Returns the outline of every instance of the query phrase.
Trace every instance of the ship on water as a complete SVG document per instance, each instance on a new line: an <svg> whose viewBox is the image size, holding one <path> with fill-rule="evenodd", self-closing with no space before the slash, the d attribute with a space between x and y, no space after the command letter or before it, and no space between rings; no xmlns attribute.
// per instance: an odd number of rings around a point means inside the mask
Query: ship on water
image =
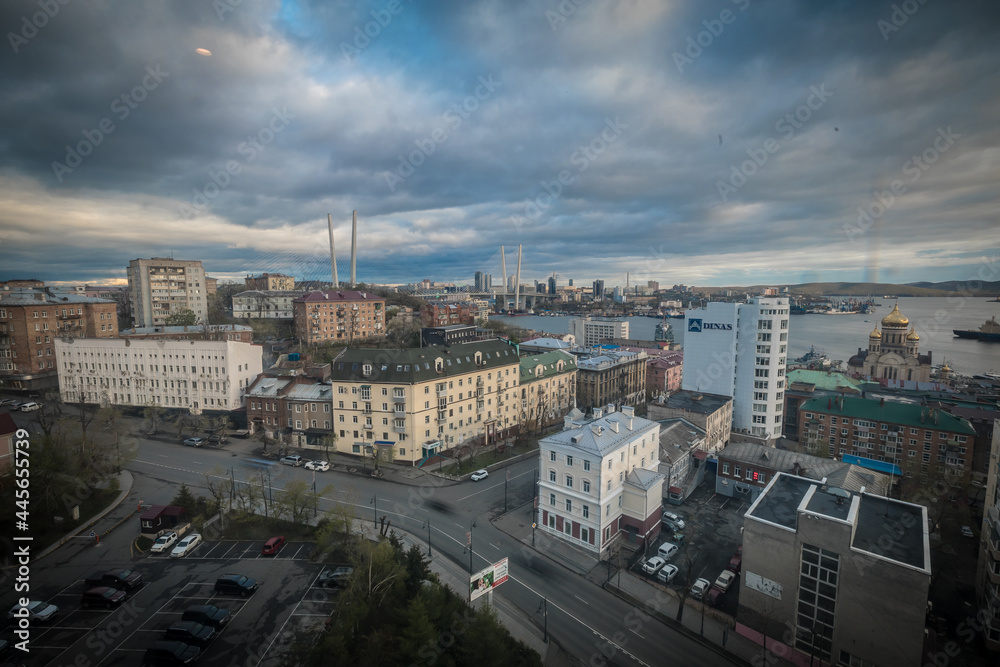
<svg viewBox="0 0 1000 667"><path fill-rule="evenodd" d="M671 324L665 321L656 324L654 335L654 341L659 342L674 342L674 336Z"/></svg>
<svg viewBox="0 0 1000 667"><path fill-rule="evenodd" d="M952 330L956 337L964 339L974 339L987 342L1000 342L1000 324L994 315L991 319L986 321L978 330Z"/></svg>

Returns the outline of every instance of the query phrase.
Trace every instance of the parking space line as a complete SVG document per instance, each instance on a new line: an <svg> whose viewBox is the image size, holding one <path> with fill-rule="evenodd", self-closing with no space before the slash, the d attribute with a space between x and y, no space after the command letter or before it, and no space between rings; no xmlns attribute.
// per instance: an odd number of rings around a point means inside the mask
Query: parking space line
<svg viewBox="0 0 1000 667"><path fill-rule="evenodd" d="M279 630L272 639L265 650L261 655L261 657L257 663L256 667L260 665L269 652L274 643L280 636L288 622L295 613L298 607L301 603L301 599L293 611L279 629Z"/></svg>
<svg viewBox="0 0 1000 667"><path fill-rule="evenodd" d="M230 552L238 546L238 542L234 542L232 545L226 552L222 557L222 558L226 558L228 557Z"/></svg>
<svg viewBox="0 0 1000 667"><path fill-rule="evenodd" d="M314 617L329 617L329 614L311 614L307 613L297 614L293 613L291 616Z"/></svg>

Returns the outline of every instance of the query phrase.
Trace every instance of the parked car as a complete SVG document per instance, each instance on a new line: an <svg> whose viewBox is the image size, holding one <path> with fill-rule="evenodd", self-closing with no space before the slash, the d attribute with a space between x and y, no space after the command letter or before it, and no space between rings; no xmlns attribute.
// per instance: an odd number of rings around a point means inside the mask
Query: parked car
<svg viewBox="0 0 1000 667"><path fill-rule="evenodd" d="M19 406L20 402L16 399L11 398L9 399L0 399L0 407L7 406Z"/></svg>
<svg viewBox="0 0 1000 667"><path fill-rule="evenodd" d="M203 648L207 646L216 635L216 630L212 627L193 621L180 621L172 624L165 632L164 639L180 641L185 643Z"/></svg>
<svg viewBox="0 0 1000 667"><path fill-rule="evenodd" d="M707 579L699 578L692 587L691 592L692 597L701 600L712 584Z"/></svg>
<svg viewBox="0 0 1000 667"><path fill-rule="evenodd" d="M683 530L686 524L680 515L671 511L665 511L662 515L663 524L665 524L669 521L674 527L673 530Z"/></svg>
<svg viewBox="0 0 1000 667"><path fill-rule="evenodd" d="M303 457L298 455L290 455L281 458L279 462L282 464L294 466L299 466L303 465L304 461Z"/></svg>
<svg viewBox="0 0 1000 667"><path fill-rule="evenodd" d="M683 528L672 520L668 518L662 518L661 522L664 528L675 534L679 532Z"/></svg>
<svg viewBox="0 0 1000 667"><path fill-rule="evenodd" d="M326 587L341 587L345 585L353 571L353 567L343 566L332 569L324 570L319 576L316 583L317 586Z"/></svg>
<svg viewBox="0 0 1000 667"><path fill-rule="evenodd" d="M228 437L224 435L218 434L211 434L207 439L209 443L218 444L226 444L228 441Z"/></svg>
<svg viewBox="0 0 1000 667"><path fill-rule="evenodd" d="M961 528L961 533L964 537L968 537L970 538L974 536L973 532L970 526L964 525Z"/></svg>
<svg viewBox="0 0 1000 667"><path fill-rule="evenodd" d="M285 545L286 541L284 536L276 536L268 539L263 546L261 551L261 555L274 555Z"/></svg>
<svg viewBox="0 0 1000 667"><path fill-rule="evenodd" d="M718 588L714 586L708 591L706 598L707 603L711 606L716 607L720 604L722 596L724 595L724 591Z"/></svg>
<svg viewBox="0 0 1000 667"><path fill-rule="evenodd" d="M720 589L723 593L728 591L736 578L736 573L728 569L719 574L712 587Z"/></svg>
<svg viewBox="0 0 1000 667"><path fill-rule="evenodd" d="M193 533L180 540L170 553L170 558L179 558L184 556L193 551L196 546L201 543L202 539L201 535L197 533Z"/></svg>
<svg viewBox="0 0 1000 667"><path fill-rule="evenodd" d="M331 468L329 462L320 460L310 461L304 465L305 469L320 471L327 471Z"/></svg>
<svg viewBox="0 0 1000 667"><path fill-rule="evenodd" d="M678 553L679 547L675 544L669 542L665 542L658 547L657 554L665 560L669 560Z"/></svg>
<svg viewBox="0 0 1000 667"><path fill-rule="evenodd" d="M24 412L39 410L42 406L38 403L33 401L31 401L21 404L19 409Z"/></svg>
<svg viewBox="0 0 1000 667"><path fill-rule="evenodd" d="M178 641L160 640L153 643L146 651L143 662L144 665L186 665L194 663L201 656L201 648Z"/></svg>
<svg viewBox="0 0 1000 667"><path fill-rule="evenodd" d="M128 591L138 588L143 582L143 575L131 569L116 569L108 571L95 573L85 579L85 583L89 588L104 586L110 586L117 589Z"/></svg>
<svg viewBox="0 0 1000 667"><path fill-rule="evenodd" d="M471 474L471 481L479 481L488 477L488 471L485 469L480 469Z"/></svg>
<svg viewBox="0 0 1000 667"><path fill-rule="evenodd" d="M157 538L149 549L153 553L162 553L172 546L179 538L178 534L174 532L167 532Z"/></svg>
<svg viewBox="0 0 1000 667"><path fill-rule="evenodd" d="M192 621L215 628L217 630L223 628L230 620L232 616L231 612L226 609L220 608L214 605L207 604L205 605L196 605L188 607L182 614L182 621Z"/></svg>
<svg viewBox="0 0 1000 667"><path fill-rule="evenodd" d="M259 588L259 584L252 578L244 575L234 574L223 574L217 580L215 584L215 593L225 595L237 595L244 597L252 594Z"/></svg>
<svg viewBox="0 0 1000 667"><path fill-rule="evenodd" d="M642 566L643 571L647 574L655 574L666 564L666 560L662 557L656 556L645 561Z"/></svg>
<svg viewBox="0 0 1000 667"><path fill-rule="evenodd" d="M184 440L183 443L185 446L200 447L203 445L204 439L199 437L193 437Z"/></svg>
<svg viewBox="0 0 1000 667"><path fill-rule="evenodd" d="M57 606L43 601L31 600L25 605L17 604L10 609L7 615L8 619L22 618L27 617L30 621L46 622L50 620L58 613L59 609Z"/></svg>
<svg viewBox="0 0 1000 667"><path fill-rule="evenodd" d="M670 583L677 574L679 569L676 565L668 564L663 566L657 574L657 579L662 583Z"/></svg>
<svg viewBox="0 0 1000 667"><path fill-rule="evenodd" d="M727 565L727 569L735 573L739 573L741 571L742 555L741 551L739 551L731 558L729 564Z"/></svg>
<svg viewBox="0 0 1000 667"><path fill-rule="evenodd" d="M84 593L81 599L81 604L86 607L102 606L108 608L120 605L126 598L126 592L107 586L91 588Z"/></svg>

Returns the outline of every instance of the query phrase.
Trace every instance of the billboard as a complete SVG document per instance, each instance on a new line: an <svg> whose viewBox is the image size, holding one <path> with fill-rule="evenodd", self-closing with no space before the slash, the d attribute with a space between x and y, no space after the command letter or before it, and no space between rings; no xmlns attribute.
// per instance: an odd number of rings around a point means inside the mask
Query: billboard
<svg viewBox="0 0 1000 667"><path fill-rule="evenodd" d="M502 560L487 567L473 575L470 579L470 600L474 601L479 597L489 592L494 588L505 582L508 578L508 558L503 558Z"/></svg>

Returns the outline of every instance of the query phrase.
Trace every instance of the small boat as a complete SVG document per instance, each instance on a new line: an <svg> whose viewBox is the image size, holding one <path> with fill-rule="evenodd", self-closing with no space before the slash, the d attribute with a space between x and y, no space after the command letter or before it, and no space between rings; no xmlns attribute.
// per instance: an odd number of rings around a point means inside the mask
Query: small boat
<svg viewBox="0 0 1000 667"><path fill-rule="evenodd" d="M986 321L978 330L952 330L956 337L963 339L973 339L988 342L1000 342L1000 324L994 315L991 319Z"/></svg>

